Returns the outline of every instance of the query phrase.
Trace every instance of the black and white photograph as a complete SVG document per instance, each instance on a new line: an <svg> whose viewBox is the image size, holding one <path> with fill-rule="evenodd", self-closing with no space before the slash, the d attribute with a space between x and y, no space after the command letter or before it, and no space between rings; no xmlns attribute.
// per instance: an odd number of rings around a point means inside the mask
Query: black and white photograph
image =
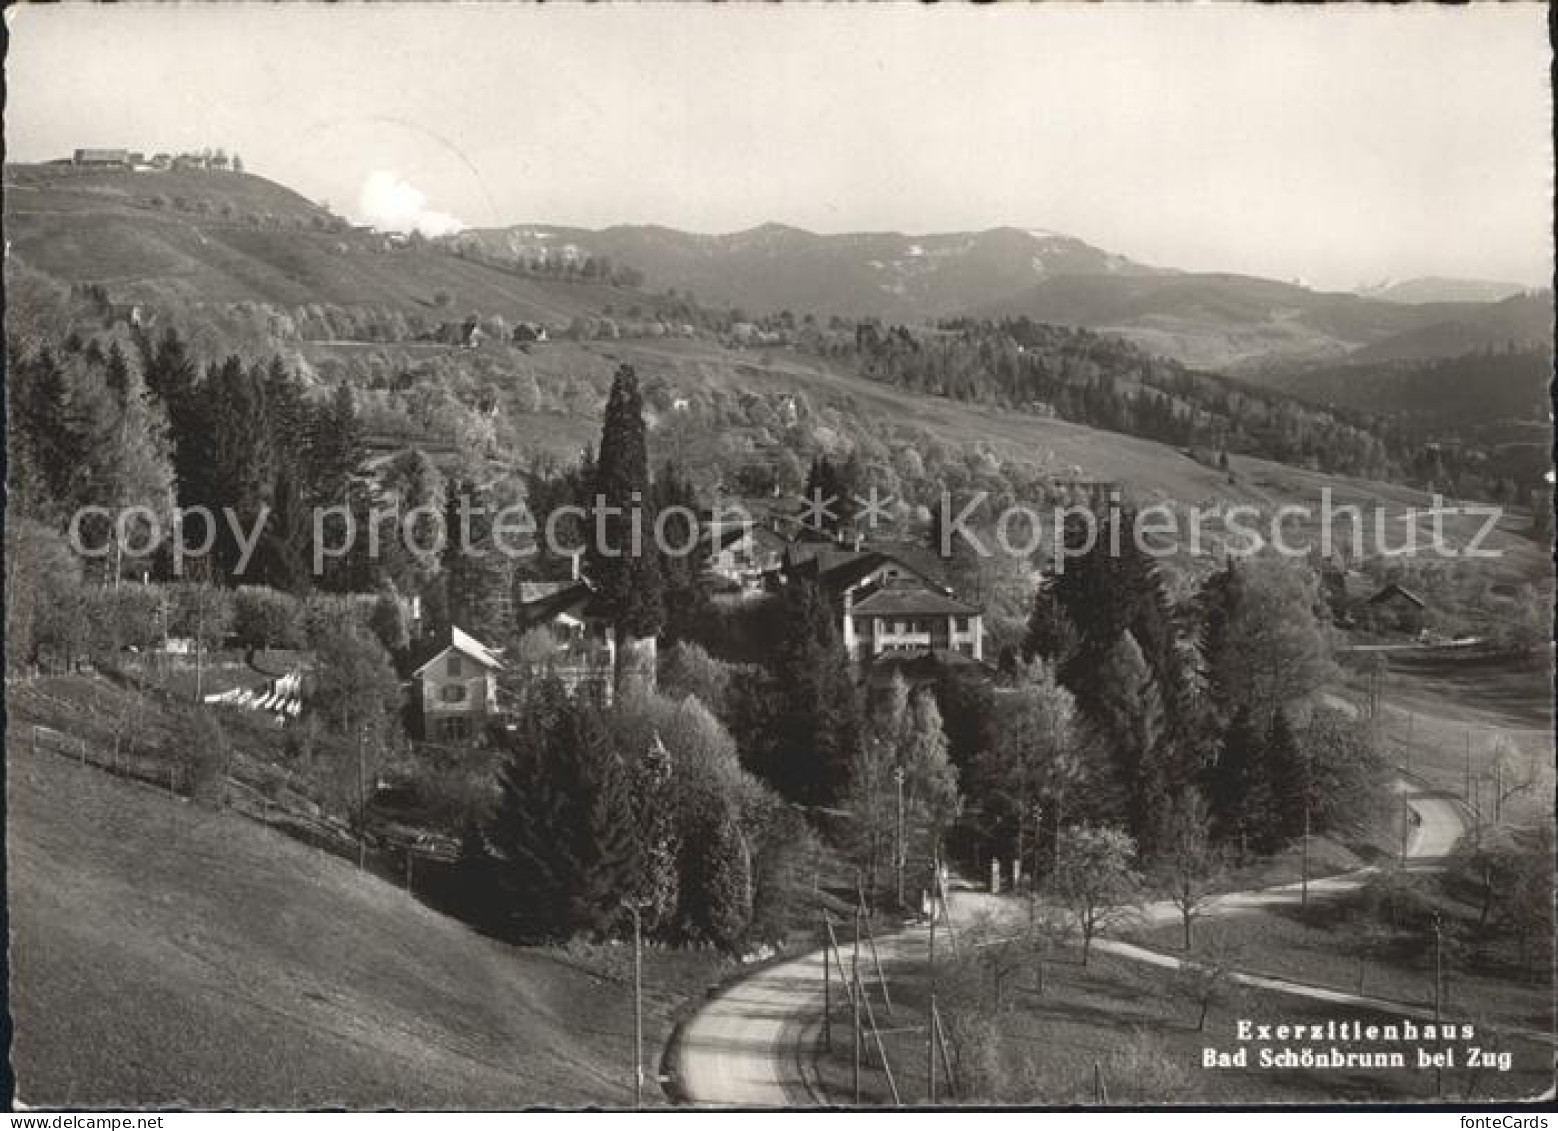
<svg viewBox="0 0 1558 1131"><path fill-rule="evenodd" d="M1545 4L182 3L8 5L3 158L6 1071L9 1127L192 1128L236 1113L1010 1108L1066 1112L1231 1108L1508 1111L1554 1101L1554 176L1550 11Z"/></svg>

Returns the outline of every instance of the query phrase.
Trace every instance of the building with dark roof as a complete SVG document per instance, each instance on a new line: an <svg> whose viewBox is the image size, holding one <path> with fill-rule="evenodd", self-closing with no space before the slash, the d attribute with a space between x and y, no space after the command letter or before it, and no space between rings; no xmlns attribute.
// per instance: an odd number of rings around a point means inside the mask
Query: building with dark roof
<svg viewBox="0 0 1558 1131"><path fill-rule="evenodd" d="M584 579L563 582L520 582L516 621L523 638L513 665L534 676L559 678L571 695L580 696L603 707L611 705L617 662L616 633L591 586Z"/></svg>
<svg viewBox="0 0 1558 1131"><path fill-rule="evenodd" d="M411 658L411 680L416 728L421 738L449 742L466 741L480 736L488 723L498 717L497 676L504 666L497 652L453 625L423 642Z"/></svg>
<svg viewBox="0 0 1558 1131"><path fill-rule="evenodd" d="M946 652L960 654L974 660L983 660L983 627L981 610L945 593L928 587L916 577L885 577L878 571L843 591L843 644L854 659L870 661L887 654L903 652Z"/></svg>
<svg viewBox="0 0 1558 1131"><path fill-rule="evenodd" d="M939 578L934 555L901 552L897 546L848 549L826 543L797 543L786 557L784 572L787 579L811 578L839 604L842 620L841 638L849 656L866 664L895 653L948 653L983 661L983 610L960 600Z"/></svg>
<svg viewBox="0 0 1558 1131"><path fill-rule="evenodd" d="M1415 593L1396 583L1389 583L1368 599L1360 614L1360 619L1373 628L1398 631L1415 634L1421 632L1425 626L1427 607L1425 601Z"/></svg>

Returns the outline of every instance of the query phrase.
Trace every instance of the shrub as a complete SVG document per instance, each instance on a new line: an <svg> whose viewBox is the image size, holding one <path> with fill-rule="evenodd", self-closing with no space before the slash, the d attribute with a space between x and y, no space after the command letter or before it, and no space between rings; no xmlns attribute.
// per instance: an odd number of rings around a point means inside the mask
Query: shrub
<svg viewBox="0 0 1558 1131"><path fill-rule="evenodd" d="M233 631L236 642L242 647L254 649L269 648L300 648L304 642L302 603L289 594L262 586L244 586L237 589L233 596Z"/></svg>
<svg viewBox="0 0 1558 1131"><path fill-rule="evenodd" d="M196 707L187 711L183 723L175 729L170 739L172 761L176 767L181 790L203 806L222 808L226 801L226 782L231 755L229 742L223 728L212 710Z"/></svg>

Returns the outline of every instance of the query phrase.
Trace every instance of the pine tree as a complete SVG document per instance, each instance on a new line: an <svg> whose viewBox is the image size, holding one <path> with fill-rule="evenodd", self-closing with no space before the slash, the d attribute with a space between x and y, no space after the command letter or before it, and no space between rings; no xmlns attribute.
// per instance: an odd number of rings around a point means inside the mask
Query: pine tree
<svg viewBox="0 0 1558 1131"><path fill-rule="evenodd" d="M321 405L311 406L306 418L306 448L304 454L312 497L318 504L327 505L344 501L349 480L357 471L364 457L362 430L350 387L343 381L336 387L328 401Z"/></svg>
<svg viewBox="0 0 1558 1131"><path fill-rule="evenodd" d="M632 366L621 365L616 372L606 406L592 502L604 508L595 514L588 547L589 574L602 605L617 631L620 658L625 640L655 637L664 625L662 585L652 526L643 521L651 505L646 433L640 389ZM639 539L632 537L636 524Z"/></svg>
<svg viewBox="0 0 1558 1131"><path fill-rule="evenodd" d="M1273 851L1283 843L1302 835L1304 826L1304 811L1306 804L1312 805L1310 775L1286 709L1278 708L1264 745L1264 760L1270 789L1271 811L1262 836L1256 839L1256 848L1262 851Z"/></svg>
<svg viewBox="0 0 1558 1131"><path fill-rule="evenodd" d="M61 361L46 347L18 369L10 407L18 434L21 462L31 476L34 496L60 508L69 508L75 492L79 470L88 450L71 397L70 383Z"/></svg>
<svg viewBox="0 0 1558 1131"><path fill-rule="evenodd" d="M488 836L496 857L501 895L509 924L520 938L561 941L579 933L602 933L620 918L620 899L631 890L639 867L631 792L624 766L593 711L570 700L560 684L550 679L540 686L519 716L518 729L505 739L507 755L499 774L500 797Z"/></svg>
<svg viewBox="0 0 1558 1131"><path fill-rule="evenodd" d="M128 362L118 341L116 339L111 345L106 360L105 378L108 386L122 402L126 400L130 392L131 376Z"/></svg>
<svg viewBox="0 0 1558 1131"><path fill-rule="evenodd" d="M773 727L775 741L768 768L769 779L784 796L804 804L824 804L837 798L846 785L849 761L860 734L858 697L849 662L838 637L834 609L814 581L802 578L788 584L783 599L785 634L777 649L774 670L775 682L781 701Z"/></svg>
<svg viewBox="0 0 1558 1131"><path fill-rule="evenodd" d="M958 774L948 757L948 743L935 697L928 691L921 691L913 698L899 757L904 773L905 808L914 826L923 832L925 840L920 856L927 855L957 815L961 800L958 787Z"/></svg>
<svg viewBox="0 0 1558 1131"><path fill-rule="evenodd" d="M665 637L670 644L688 638L702 625L707 615L708 600L706 590L701 581L701 550L695 545L691 552L683 554L660 553L660 570L663 581L663 601L666 612ZM664 530L665 548L680 550L687 545L697 531L698 500L694 488L675 463L666 461L651 490L655 530Z"/></svg>
<svg viewBox="0 0 1558 1131"><path fill-rule="evenodd" d="M1055 668L1064 667L1074 655L1078 646L1077 631L1049 585L1041 585L1035 592L1022 648L1023 658L1029 660L1038 658Z"/></svg>
<svg viewBox="0 0 1558 1131"><path fill-rule="evenodd" d="M1124 785L1127 798L1127 822L1131 831L1144 839L1151 833L1161 808L1173 792L1164 793L1166 785L1161 763L1167 722L1160 688L1134 637L1129 631L1121 635L1097 673L1097 703L1093 720L1109 743L1117 776Z"/></svg>
<svg viewBox="0 0 1558 1131"><path fill-rule="evenodd" d="M144 518L139 511L132 522L116 523L103 536L113 542L114 554L105 564L114 579L120 575L126 543L135 548L146 547L156 526L167 529L174 500L174 480L167 420L160 404L146 391L138 375L125 366L121 374L122 385L114 388L111 368L106 362L101 372L94 368L83 374L77 388L77 415L87 450L78 473L79 504L107 505L123 514L130 508L144 508L153 518Z"/></svg>
<svg viewBox="0 0 1558 1131"><path fill-rule="evenodd" d="M641 912L644 929L652 934L663 934L671 926L679 901L679 856L682 848L676 824L676 808L672 785L674 768L671 754L657 734L632 768L633 807L638 841L638 873L632 889L632 896L645 904Z"/></svg>
<svg viewBox="0 0 1558 1131"><path fill-rule="evenodd" d="M487 639L503 639L512 627L513 562L494 541L492 519L498 504L493 491L483 489L467 478L451 483L446 502L446 538L443 566L446 583L447 613L451 623Z"/></svg>
<svg viewBox="0 0 1558 1131"><path fill-rule="evenodd" d="M1219 840L1234 844L1242 857L1253 850L1270 815L1270 791L1262 736L1248 708L1241 708L1226 729L1217 761L1207 769L1205 795L1212 814L1214 830Z"/></svg>
<svg viewBox="0 0 1558 1131"><path fill-rule="evenodd" d="M245 529L252 529L263 507L270 506L276 469L262 370L245 368L238 358L230 355L222 364L211 368L196 398L204 405L204 417L196 437L181 437L178 448L180 502L184 505L199 504L209 507L216 517L216 538L211 561L221 576L232 577L242 554L228 522L222 518L223 509L230 509Z"/></svg>

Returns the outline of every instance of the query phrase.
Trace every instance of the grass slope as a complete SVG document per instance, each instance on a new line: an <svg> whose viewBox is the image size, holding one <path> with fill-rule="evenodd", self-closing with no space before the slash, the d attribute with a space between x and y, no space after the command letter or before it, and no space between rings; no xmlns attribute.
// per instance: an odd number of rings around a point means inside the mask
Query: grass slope
<svg viewBox="0 0 1558 1131"><path fill-rule="evenodd" d="M380 236L318 230L312 225L333 220L329 213L282 186L245 173L85 171L46 166L6 166L5 220L12 258L56 284L100 283L118 300L157 304L263 302L286 306L320 303L348 306L376 305L436 315L435 295L448 293L447 318L462 317L472 311L520 319L556 322L598 312L607 304L631 305L636 294L600 284L567 283L517 275L431 250L408 248L387 250ZM181 211L172 204L181 197L191 210Z"/></svg>
<svg viewBox="0 0 1558 1131"><path fill-rule="evenodd" d="M15 742L8 749L11 1001L18 1100L29 1105L510 1108L528 1105L618 1105L631 1102L631 981L624 947L585 953L515 949L477 934L344 863L230 814L213 813ZM673 1012L710 974L708 958L653 952L648 965L646 1055L652 1068Z"/></svg>

